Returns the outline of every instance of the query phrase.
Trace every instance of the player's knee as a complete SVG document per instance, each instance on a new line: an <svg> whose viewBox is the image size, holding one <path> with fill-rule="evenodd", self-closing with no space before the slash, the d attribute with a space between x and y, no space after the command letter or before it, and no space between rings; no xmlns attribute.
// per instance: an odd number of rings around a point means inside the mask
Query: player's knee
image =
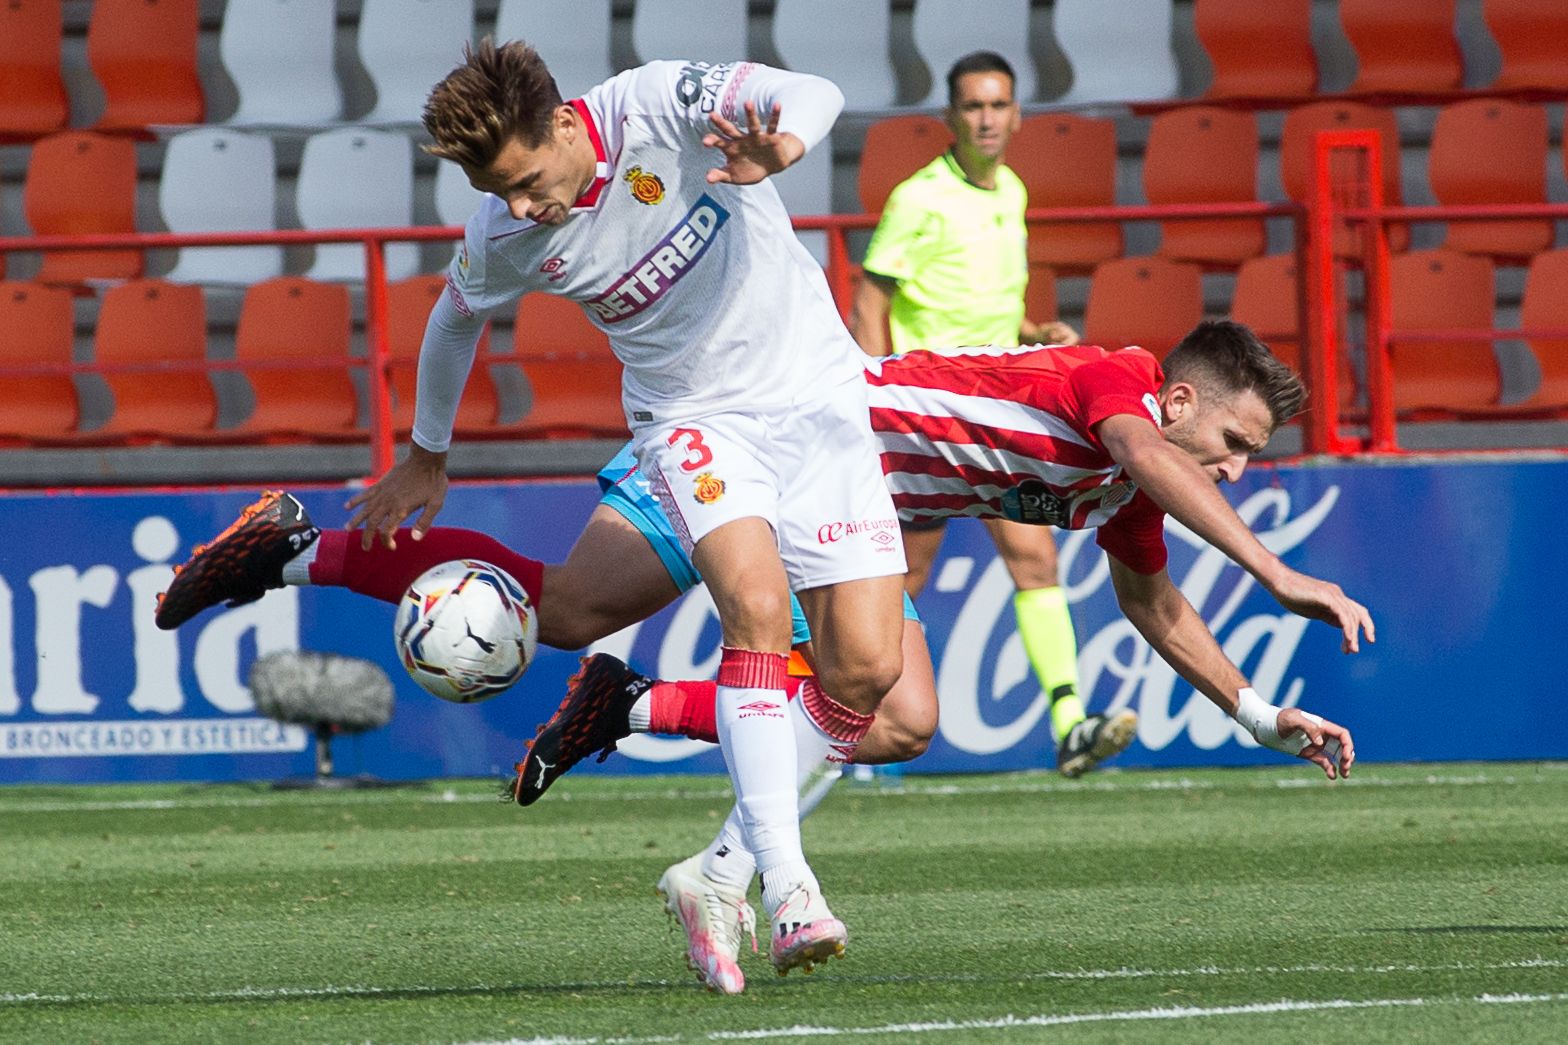
<svg viewBox="0 0 1568 1045"><path fill-rule="evenodd" d="M763 650L788 641L791 606L786 592L757 589L734 593L723 603L728 613L721 613L726 644L746 649Z"/></svg>

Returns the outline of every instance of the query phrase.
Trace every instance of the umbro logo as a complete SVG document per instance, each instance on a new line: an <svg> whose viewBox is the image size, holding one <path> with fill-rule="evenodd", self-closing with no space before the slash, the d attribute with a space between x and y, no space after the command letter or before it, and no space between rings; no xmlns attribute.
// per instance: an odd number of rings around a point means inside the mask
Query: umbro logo
<svg viewBox="0 0 1568 1045"><path fill-rule="evenodd" d="M727 845L721 845L721 847L716 851L715 856L719 858L727 857L731 851Z"/></svg>
<svg viewBox="0 0 1568 1045"><path fill-rule="evenodd" d="M777 703L761 700L740 706L739 710L744 711L762 712L767 711L775 711L778 707Z"/></svg>

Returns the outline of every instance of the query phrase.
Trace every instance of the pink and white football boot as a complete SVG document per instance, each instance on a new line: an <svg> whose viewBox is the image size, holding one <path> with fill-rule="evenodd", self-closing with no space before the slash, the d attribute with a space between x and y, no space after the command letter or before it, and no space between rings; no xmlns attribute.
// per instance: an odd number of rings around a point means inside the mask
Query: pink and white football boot
<svg viewBox="0 0 1568 1045"><path fill-rule="evenodd" d="M755 914L744 893L709 878L702 871L700 853L667 868L656 887L665 900L666 909L680 921L688 939L687 962L707 989L724 994L739 994L744 990L745 978L737 962L742 934L750 934L753 951L757 949L755 930Z"/></svg>

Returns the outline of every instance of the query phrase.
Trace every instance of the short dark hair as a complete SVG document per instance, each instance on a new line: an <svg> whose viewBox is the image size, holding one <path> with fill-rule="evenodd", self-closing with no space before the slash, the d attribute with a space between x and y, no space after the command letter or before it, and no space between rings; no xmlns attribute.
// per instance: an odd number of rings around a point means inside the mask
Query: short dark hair
<svg viewBox="0 0 1568 1045"><path fill-rule="evenodd" d="M1231 320L1205 320L1185 336L1168 354L1162 364L1168 382L1187 382L1204 390L1228 396L1247 391L1255 392L1267 406L1276 429L1298 414L1305 404L1307 392L1298 375L1278 359L1249 327Z"/></svg>
<svg viewBox="0 0 1568 1045"><path fill-rule="evenodd" d="M464 61L432 89L423 111L423 123L435 143L424 148L427 152L472 168L488 168L509 139L517 137L529 148L536 148L553 137L552 120L562 100L557 84L535 49L522 41L510 41L498 47L488 35L476 47L464 46Z"/></svg>
<svg viewBox="0 0 1568 1045"><path fill-rule="evenodd" d="M958 92L958 82L961 77L975 73L999 73L1005 75L1012 85L1016 85L1016 76L1012 67L1003 56L993 51L981 50L960 57L949 70L946 78L948 91L948 105L952 105Z"/></svg>

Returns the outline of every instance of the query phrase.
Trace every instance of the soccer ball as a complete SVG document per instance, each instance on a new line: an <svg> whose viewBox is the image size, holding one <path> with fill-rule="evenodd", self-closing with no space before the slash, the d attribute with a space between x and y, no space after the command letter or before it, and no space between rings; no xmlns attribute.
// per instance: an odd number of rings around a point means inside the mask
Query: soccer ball
<svg viewBox="0 0 1568 1045"><path fill-rule="evenodd" d="M533 606L520 584L503 570L486 562L464 559L435 565L414 581L401 600L394 620L394 637L399 657L410 676L431 694L456 703L472 703L493 697L516 683L531 662L537 648L538 622Z"/></svg>

